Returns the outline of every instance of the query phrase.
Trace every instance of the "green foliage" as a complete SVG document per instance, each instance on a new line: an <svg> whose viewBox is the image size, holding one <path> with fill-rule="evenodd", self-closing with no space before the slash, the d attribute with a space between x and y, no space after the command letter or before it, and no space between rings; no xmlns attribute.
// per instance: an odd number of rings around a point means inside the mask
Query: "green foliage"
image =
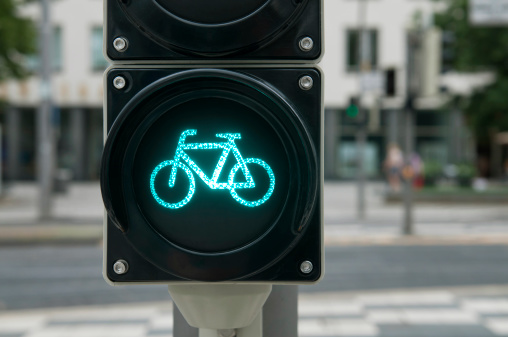
<svg viewBox="0 0 508 337"><path fill-rule="evenodd" d="M472 164L466 163L462 163L457 165L456 164L457 172L457 177L460 179L471 179L475 177L476 175L476 169Z"/></svg>
<svg viewBox="0 0 508 337"><path fill-rule="evenodd" d="M497 81L476 92L468 99L464 105L466 106L465 112L470 126L477 138L482 143L488 143L491 131L494 130L503 131L508 130L508 77L498 75Z"/></svg>
<svg viewBox="0 0 508 337"><path fill-rule="evenodd" d="M0 81L10 77L20 78L27 74L23 66L23 56L35 53L36 51L35 43L36 31L34 26L30 19L20 17L16 9L20 1L14 0L0 0Z"/></svg>
<svg viewBox="0 0 508 337"><path fill-rule="evenodd" d="M468 17L469 0L435 0L446 4L446 10L435 15L435 24L444 31L451 31L454 37L451 47L453 57L451 62L455 70L469 72L488 70L496 74L495 82L475 92L469 97L457 97L458 105L464 110L467 120L477 139L480 144L489 144L489 133L493 129L500 131L508 130L508 29L504 27L482 27L470 25Z"/></svg>
<svg viewBox="0 0 508 337"><path fill-rule="evenodd" d="M442 177L443 173L443 167L441 163L433 161L428 161L430 162L424 162L423 169L423 174L425 186L435 186L438 180Z"/></svg>
<svg viewBox="0 0 508 337"><path fill-rule="evenodd" d="M468 8L469 0L438 0L447 4L447 9L443 12L439 13L435 15L435 24L444 31L448 31L453 32L454 40L452 44L452 49L454 56L453 64L456 70L461 71L472 71L488 69L503 73L508 74L508 52L505 47L508 43L508 30L504 27L484 27L471 25L468 18L469 16Z"/></svg>
<svg viewBox="0 0 508 337"><path fill-rule="evenodd" d="M424 163L423 171L423 175L427 178L440 178L442 175L443 171L443 167L441 163L433 161L429 161Z"/></svg>

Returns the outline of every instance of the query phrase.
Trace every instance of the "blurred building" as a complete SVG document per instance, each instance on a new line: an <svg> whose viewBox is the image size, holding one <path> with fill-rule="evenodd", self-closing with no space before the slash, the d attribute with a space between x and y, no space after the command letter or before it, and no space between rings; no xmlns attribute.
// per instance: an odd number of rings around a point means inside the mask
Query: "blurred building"
<svg viewBox="0 0 508 337"><path fill-rule="evenodd" d="M362 105L369 114L368 137L364 160L369 177L380 177L386 148L389 143L402 144L403 135L401 115L406 93L406 36L416 14L427 20L434 9L433 0L325 0L325 55L320 65L324 72L325 84L325 169L326 177L346 179L354 177L356 152L354 136L357 128L345 113L351 98L359 95L363 83ZM97 179L102 148L102 101L103 97L102 74L107 65L102 53L102 0L60 0L52 2L53 40L53 76L54 122L58 138L58 167L72 170L74 179L81 180ZM1 110L0 123L4 123L5 156L5 173L9 179L33 179L35 175L36 150L35 141L35 117L40 89L37 76L23 80L0 84L0 98L8 102L7 108ZM436 95L438 84L436 79L431 78L426 83L430 93L427 98L419 100L416 118L416 148L424 160L446 163L456 151L453 146L464 146L461 141L463 127L455 128L462 122L451 114L436 110L440 103ZM359 11L363 2L365 6L365 34L370 56L370 71L361 82L358 67L358 51L360 19ZM26 14L38 19L37 2L26 9ZM37 56L28 60L29 66L37 69ZM428 52L436 58L439 51L430 48ZM387 77L390 89L386 90ZM449 130L459 130L452 135Z"/></svg>
<svg viewBox="0 0 508 337"><path fill-rule="evenodd" d="M61 0L52 2L51 17L53 25L53 34L52 57L53 63L52 96L54 101L53 122L57 135L58 167L72 170L74 179L80 180L91 179L98 179L99 166L103 143L102 120L102 106L103 96L102 73L108 65L102 54L102 0ZM2 109L3 115L0 120L4 125L5 158L4 171L7 179L34 179L36 171L36 128L35 123L40 91L40 80L35 76L22 81L11 81L0 84L0 99L8 102L7 108ZM26 14L38 21L39 3L35 2L23 9ZM27 60L27 66L36 73L38 66L38 57L34 55Z"/></svg>
<svg viewBox="0 0 508 337"><path fill-rule="evenodd" d="M361 107L365 109L368 117L368 137L363 160L367 175L373 179L383 176L383 163L388 145L394 142L404 149L404 112L407 82L407 55L408 51L407 36L410 29L416 26L421 29L421 45L418 57L418 97L415 102L415 150L425 162L434 162L443 165L472 159L474 155L472 140L464 125L460 111L446 111L440 110L447 96L442 93L441 58L441 33L432 28L432 14L439 9L435 1L419 0L345 0L341 1L325 1L325 23L326 51L321 66L325 71L325 178L351 179L356 177L356 147L355 136L357 128L354 120L347 115L346 110L352 98L362 96ZM359 29L362 21L370 68L364 76L359 74L358 57ZM459 78L450 78L446 84L449 91L464 82Z"/></svg>

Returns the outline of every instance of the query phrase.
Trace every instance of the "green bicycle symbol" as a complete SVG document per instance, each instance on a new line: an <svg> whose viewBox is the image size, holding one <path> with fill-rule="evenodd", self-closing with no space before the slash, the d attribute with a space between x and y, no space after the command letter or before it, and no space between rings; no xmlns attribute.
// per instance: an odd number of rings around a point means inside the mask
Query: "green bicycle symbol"
<svg viewBox="0 0 508 337"><path fill-rule="evenodd" d="M191 199L195 192L195 179L192 171L194 171L206 184L210 189L228 189L234 200L247 207L256 207L266 202L273 193L275 184L275 176L270 166L262 160L257 158L250 158L244 159L235 143L235 139L241 139L241 134L237 133L222 133L216 134L216 137L225 139L228 141L216 143L185 143L186 137L196 135L198 130L189 129L181 133L173 160L166 160L157 165L152 172L150 179L150 190L155 200L162 206L171 209L177 209L186 205ZM185 198L179 202L173 203L167 202L160 198L155 189L155 179L160 170L171 165L171 171L168 184L169 188L174 188L178 168L182 169L186 174L190 182L189 190ZM257 164L267 171L269 179L269 188L265 195L260 199L253 201L248 201L242 198L237 194L236 190L241 189L251 189L256 186L252 176L247 167L247 164ZM184 150L210 150L212 149L223 149L222 153L211 178L207 176L189 156ZM230 171L227 182L219 183L218 180L228 155L232 152L237 162ZM245 178L246 182L234 182L235 175L240 169Z"/></svg>

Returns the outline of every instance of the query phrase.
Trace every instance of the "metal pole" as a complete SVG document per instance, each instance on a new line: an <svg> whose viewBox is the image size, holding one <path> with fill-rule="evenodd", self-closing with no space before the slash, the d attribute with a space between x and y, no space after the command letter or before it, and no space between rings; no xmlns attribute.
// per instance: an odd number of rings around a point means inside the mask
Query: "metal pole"
<svg viewBox="0 0 508 337"><path fill-rule="evenodd" d="M263 337L269 337L292 336L298 336L298 330L297 326L298 320L298 286L294 285L274 285L271 293L263 307Z"/></svg>
<svg viewBox="0 0 508 337"><path fill-rule="evenodd" d="M190 326L185 319L180 311L177 306L173 302L173 337L199 337L199 329Z"/></svg>
<svg viewBox="0 0 508 337"><path fill-rule="evenodd" d="M398 118L399 114L399 111L395 110L390 110L388 113L388 117L387 126L388 124L386 139L387 137L388 143L389 144L400 144L399 139L399 122Z"/></svg>
<svg viewBox="0 0 508 337"><path fill-rule="evenodd" d="M54 139L51 117L52 113L51 90L51 58L50 60L51 40L50 7L49 0L41 0L41 19L40 60L41 58L40 81L40 90L41 100L37 118L38 173L39 191L39 217L42 221L51 217L51 196L53 179L54 163Z"/></svg>
<svg viewBox="0 0 508 337"><path fill-rule="evenodd" d="M357 163L358 167L357 176L357 184L358 188L357 197L357 219L365 219L365 179L364 156L366 139L367 137L364 122L366 116L366 112L362 107L362 99L364 94L363 89L362 80L364 73L370 70L370 64L369 39L365 28L367 4L367 0L358 0L358 19L359 23L358 36L358 56L359 78L360 89L358 107L359 113L358 117L362 119L356 133L357 153Z"/></svg>
<svg viewBox="0 0 508 337"><path fill-rule="evenodd" d="M82 108L76 108L71 111L71 125L73 145L73 149L74 163L73 162L74 170L73 175L75 180L84 180L87 178L86 171L86 137L87 137L85 128L86 122L86 111Z"/></svg>
<svg viewBox="0 0 508 337"><path fill-rule="evenodd" d="M414 151L414 101L418 91L419 81L417 72L418 66L418 50L420 42L420 33L417 31L408 33L407 46L407 85L405 117L405 165L410 167L411 163L411 157ZM406 175L404 178L404 209L403 226L402 231L404 235L411 235L414 233L413 216L413 175Z"/></svg>
<svg viewBox="0 0 508 337"><path fill-rule="evenodd" d="M366 215L365 188L366 179L364 169L364 157L366 138L366 131L364 126L360 125L357 130L356 135L357 150L358 154L357 161L358 166L357 179L358 188L357 197L357 219L361 220L365 219Z"/></svg>
<svg viewBox="0 0 508 337"><path fill-rule="evenodd" d="M404 185L404 204L403 235L411 235L414 233L413 218L413 177L406 177ZM410 108L408 108L405 115L405 158L406 156L405 164L410 166L410 157L413 152L413 116L413 110Z"/></svg>
<svg viewBox="0 0 508 337"><path fill-rule="evenodd" d="M337 177L336 170L336 148L338 136L337 137L338 129L338 125L340 125L337 120L338 118L338 110L332 109L325 111L325 141L325 179L333 179Z"/></svg>
<svg viewBox="0 0 508 337"><path fill-rule="evenodd" d="M21 139L21 110L12 106L7 107L6 129L5 129L7 140L7 170L6 175L10 181L13 181L20 178L20 163Z"/></svg>
<svg viewBox="0 0 508 337"><path fill-rule="evenodd" d="M3 184L2 186L3 180L3 174L2 170L3 162L3 153L2 134L2 124L0 124L0 196L2 195L3 191Z"/></svg>

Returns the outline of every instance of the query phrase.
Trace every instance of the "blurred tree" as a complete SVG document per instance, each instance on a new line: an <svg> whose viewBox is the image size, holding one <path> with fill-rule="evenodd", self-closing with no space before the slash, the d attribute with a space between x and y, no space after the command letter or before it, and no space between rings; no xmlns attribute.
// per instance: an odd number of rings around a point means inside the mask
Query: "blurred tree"
<svg viewBox="0 0 508 337"><path fill-rule="evenodd" d="M494 26L473 26L469 21L469 0L435 0L445 4L445 10L435 15L435 24L444 31L446 49L444 57L446 65L459 72L492 71L497 76L494 82L476 91L470 97L457 97L455 101L463 110L466 116L468 124L475 135L479 145L487 145L490 141L490 132L494 129L501 131L508 130L508 27Z"/></svg>
<svg viewBox="0 0 508 337"><path fill-rule="evenodd" d="M0 81L4 80L11 77L19 78L29 74L23 66L24 60L24 56L36 53L36 31L34 25L30 19L21 17L17 11L17 7L24 2L17 0L0 0Z"/></svg>

